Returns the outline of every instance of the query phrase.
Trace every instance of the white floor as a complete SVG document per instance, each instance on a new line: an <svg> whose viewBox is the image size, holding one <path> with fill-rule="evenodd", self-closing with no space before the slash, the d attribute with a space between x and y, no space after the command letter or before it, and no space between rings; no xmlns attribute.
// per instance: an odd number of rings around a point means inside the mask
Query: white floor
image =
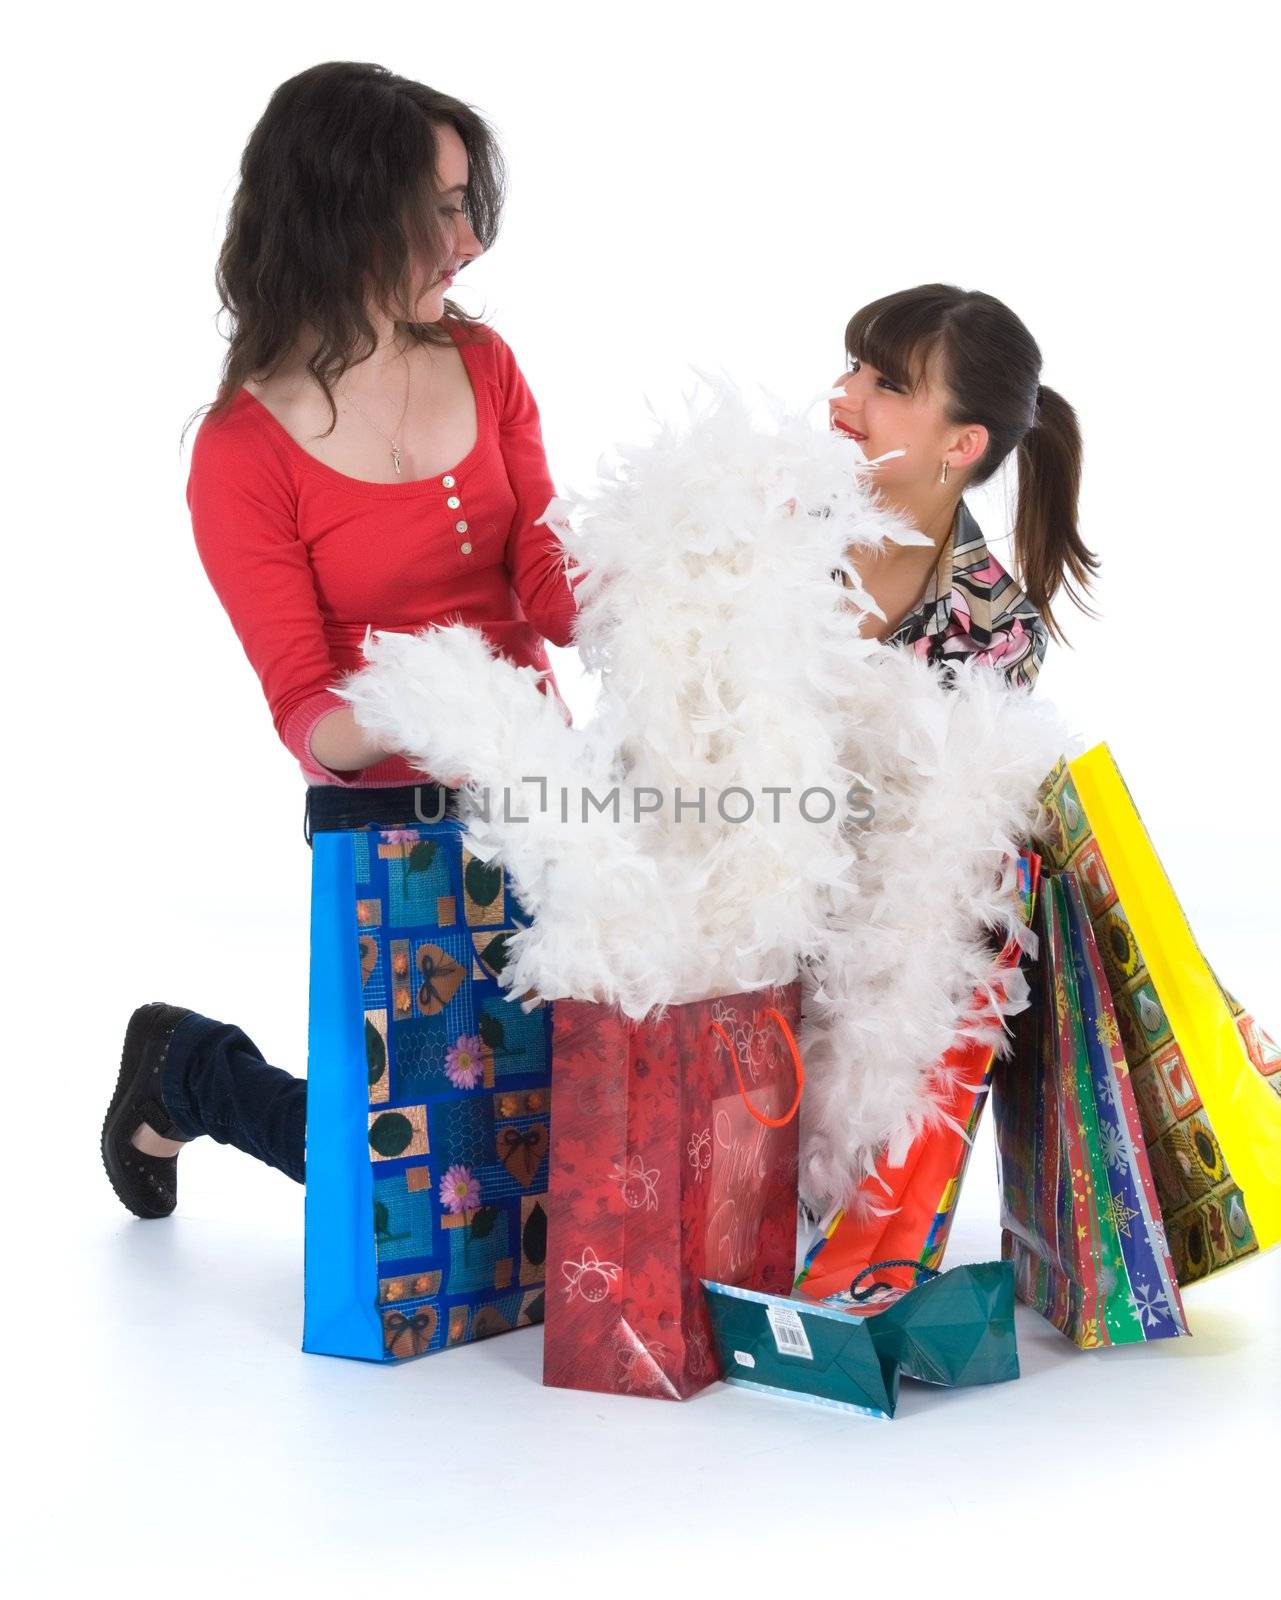
<svg viewBox="0 0 1281 1600"><path fill-rule="evenodd" d="M447 1573L475 1592L681 1591L707 1570L850 1587L859 1577L913 1575L908 1593L922 1592L929 1572L965 1594L1017 1584L1036 1593L1069 1593L1128 1575L1144 1596L1170 1590L1202 1563L1218 1582L1259 1548L1276 1505L1276 1436L1281 1413L1281 1251L1188 1293L1195 1338L1147 1348L1081 1353L1020 1307L1021 1379L999 1387L950 1393L906 1383L897 1420L886 1424L717 1386L683 1406L541 1388L541 1330L528 1330L392 1370L300 1354L302 1190L234 1152L205 1142L183 1154L180 1213L165 1223L137 1223L117 1207L103 1178L78 1196L88 1225L48 1236L31 1210L42 1263L13 1303L28 1308L8 1418L26 1438L10 1459L24 1481L21 1542L67 1569L101 1574L138 1559L188 1592L258 1591L267 1577L302 1576L313 1593L348 1593L360 1577L428 1597ZM991 1145L984 1137L962 1200L952 1259L977 1261L997 1252Z"/></svg>
<svg viewBox="0 0 1281 1600"><path fill-rule="evenodd" d="M102 904L175 909L76 948L81 988L65 986L62 934L36 946L51 953L24 967L40 999L16 1014L9 1059L12 1082L49 1083L34 1138L17 1134L18 1102L11 1100L6 1255L10 1307L4 1440L19 1483L3 1503L19 1531L0 1545L0 1566L26 1559L22 1596L50 1594L49 1563L98 1583L142 1567L183 1593L262 1594L268 1577L305 1581L308 1595L354 1595L361 1580L430 1600L448 1575L459 1600L487 1594L670 1593L691 1600L709 1568L721 1595L729 1573L842 1589L882 1576L908 1594L1019 1588L1043 1596L1128 1581L1135 1600L1158 1600L1203 1570L1216 1600L1231 1600L1230 1572L1273 1541L1281 1412L1281 1250L1188 1292L1193 1339L1129 1350L1079 1353L1029 1312L1018 1317L1022 1378L1007 1386L949 1393L907 1383L893 1423L839 1415L718 1385L684 1406L542 1389L537 1328L390 1370L301 1354L302 1189L237 1152L202 1140L181 1156L180 1211L165 1223L138 1223L119 1207L96 1160L97 1133L131 1006L158 997L244 1023L269 1060L299 1072L306 1058L307 852L281 818L232 836L239 854L227 863L174 855L176 876L138 887L130 851L67 852L65 898L91 867ZM1280 1015L1274 931L1264 907L1240 900L1203 911L1210 948L1272 1032ZM994 1159L985 1123L960 1203L951 1259L985 1260L998 1252ZM218 843L212 825L191 836Z"/></svg>

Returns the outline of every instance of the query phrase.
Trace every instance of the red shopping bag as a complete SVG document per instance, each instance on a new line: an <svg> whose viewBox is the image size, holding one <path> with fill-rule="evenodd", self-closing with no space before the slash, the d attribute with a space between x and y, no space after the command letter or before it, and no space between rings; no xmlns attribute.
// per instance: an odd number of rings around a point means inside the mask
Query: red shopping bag
<svg viewBox="0 0 1281 1600"><path fill-rule="evenodd" d="M553 1009L552 1122L557 1131L551 1154L544 1383L555 1386L684 1400L719 1377L702 1279L786 1295L794 1272L797 1180L797 1115L804 1074L794 1035L800 1012L800 981L787 986L672 1006L654 1020L632 1021L610 1006L559 999Z"/></svg>

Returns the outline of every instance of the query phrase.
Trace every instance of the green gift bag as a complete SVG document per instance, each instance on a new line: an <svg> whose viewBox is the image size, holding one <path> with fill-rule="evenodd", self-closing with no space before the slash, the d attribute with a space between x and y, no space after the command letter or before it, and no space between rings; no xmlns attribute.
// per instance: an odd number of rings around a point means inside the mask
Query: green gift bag
<svg viewBox="0 0 1281 1600"><path fill-rule="evenodd" d="M907 1289L886 1284L861 1291L855 1278L848 1293L822 1301L771 1295L704 1280L716 1347L725 1382L815 1404L887 1419L894 1417L901 1375L946 1387L964 1387L1013 1380L1019 1373L1014 1324L1014 1280L1009 1261L959 1266ZM859 1274L860 1279L896 1263L884 1262Z"/></svg>

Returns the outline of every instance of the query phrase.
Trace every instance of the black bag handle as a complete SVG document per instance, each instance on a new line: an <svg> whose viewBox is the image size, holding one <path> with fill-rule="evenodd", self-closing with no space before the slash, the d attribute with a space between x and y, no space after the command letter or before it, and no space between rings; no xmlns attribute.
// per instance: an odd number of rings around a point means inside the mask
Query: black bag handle
<svg viewBox="0 0 1281 1600"><path fill-rule="evenodd" d="M893 1285L873 1283L866 1290L858 1291L856 1287L861 1280L871 1274L887 1268L900 1267L910 1267L927 1276L925 1282L942 1275L939 1270L923 1266L917 1260L898 1258L884 1260L863 1269L851 1282L849 1292L852 1299L858 1302L867 1301L878 1289L895 1287Z"/></svg>

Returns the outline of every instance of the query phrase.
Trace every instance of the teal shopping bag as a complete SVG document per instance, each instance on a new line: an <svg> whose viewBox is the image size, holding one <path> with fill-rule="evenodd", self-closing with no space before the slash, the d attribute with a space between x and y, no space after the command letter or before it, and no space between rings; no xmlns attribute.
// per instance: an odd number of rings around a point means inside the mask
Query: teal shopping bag
<svg viewBox="0 0 1281 1600"><path fill-rule="evenodd" d="M726 1383L886 1419L894 1417L902 1375L949 1388L1009 1381L1019 1376L1015 1331L1013 1271L1008 1261L955 1267L909 1289L885 1285L862 1301L847 1293L818 1303L808 1298L769 1295L704 1281L717 1352Z"/></svg>

